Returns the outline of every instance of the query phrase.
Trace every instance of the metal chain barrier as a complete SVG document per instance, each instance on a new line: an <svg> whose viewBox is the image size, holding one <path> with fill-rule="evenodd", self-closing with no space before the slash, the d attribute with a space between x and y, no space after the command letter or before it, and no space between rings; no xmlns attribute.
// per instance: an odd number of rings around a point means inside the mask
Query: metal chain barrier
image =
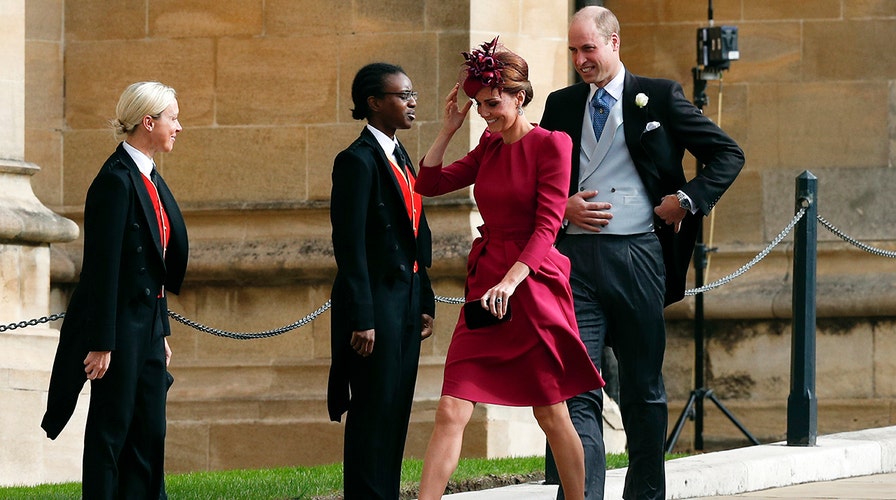
<svg viewBox="0 0 896 500"><path fill-rule="evenodd" d="M232 332L210 327L189 319L175 312L169 310L168 315L175 320L187 326L202 332L221 337L239 340L248 340L274 337L296 329L306 325L328 310L332 302L328 301L313 312L293 323L279 328L260 332ZM773 239L771 243L750 261L732 273L711 283L698 288L686 290L684 295L691 296L712 290L726 284L745 273L768 255L787 236L806 213L806 207L799 210L787 226ZM879 249L863 243L849 236L834 226L819 214L817 220L834 234L846 242L874 255L891 258L896 258L896 252ZM65 311L40 318L0 325L0 333L54 321L64 318ZM462 297L448 297L436 295L435 300L442 303L451 304L462 304L466 300Z"/></svg>
<svg viewBox="0 0 896 500"><path fill-rule="evenodd" d="M458 297L452 298L436 295L435 298L436 302L451 304L462 304L466 301L464 297Z"/></svg>
<svg viewBox="0 0 896 500"><path fill-rule="evenodd" d="M0 333L30 326L35 326L39 324L46 323L60 319L61 319L65 316L65 312L54 314L36 319L32 319L4 325L0 325Z"/></svg>
<svg viewBox="0 0 896 500"><path fill-rule="evenodd" d="M743 274L768 255L772 249L781 242L805 214L807 208L803 207L797 213L791 221L768 246L749 262L734 272L709 284L693 289L686 290L684 295L691 296L708 291L723 285L729 282Z"/></svg>
<svg viewBox="0 0 896 500"><path fill-rule="evenodd" d="M860 242L857 240L847 235L834 226L820 215L817 215L817 220L831 232L846 242L851 244L869 253L879 256L892 258L896 258L896 252L876 248Z"/></svg>
<svg viewBox="0 0 896 500"><path fill-rule="evenodd" d="M315 319L321 314L331 307L331 301L327 299L327 302L315 311L299 320L289 325L276 329L253 333L231 332L209 327L184 317L179 314L169 310L168 315L172 318L181 323L197 330L217 336L239 340L247 340L274 337L306 325ZM464 298L452 298L440 296L435 296L435 301L452 304L459 304L464 302Z"/></svg>
<svg viewBox="0 0 896 500"><path fill-rule="evenodd" d="M184 317L181 315L170 310L168 312L169 316L179 322L194 329L217 336L222 337L239 340L249 340L273 337L301 327L311 322L324 312L329 309L332 301L328 300L321 307L297 321L291 324L276 329L260 332L250 333L232 332L209 327Z"/></svg>
<svg viewBox="0 0 896 500"><path fill-rule="evenodd" d="M301 327L311 322L331 307L331 303L329 299L321 307L294 323L275 329L259 332L233 332L210 327L187 318L173 311L168 311L169 317L187 326L202 332L221 337L239 340L248 340L274 337ZM64 318L66 312L62 312L36 319L27 320L0 326L0 333L30 326L35 326L42 323L46 323ZM452 298L436 295L435 301L450 304L463 304L464 297Z"/></svg>

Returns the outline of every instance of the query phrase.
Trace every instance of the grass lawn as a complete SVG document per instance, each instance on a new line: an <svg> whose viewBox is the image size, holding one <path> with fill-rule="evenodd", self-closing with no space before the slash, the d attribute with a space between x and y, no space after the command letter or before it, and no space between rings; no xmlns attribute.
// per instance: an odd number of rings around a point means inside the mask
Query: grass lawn
<svg viewBox="0 0 896 500"><path fill-rule="evenodd" d="M341 498L342 480L342 464L331 464L322 466L212 472L201 472L185 474L170 474L166 476L167 491L171 500L233 500L334 499ZM544 456L494 459L462 459L449 487L454 491L463 491L512 483L511 479L521 482L543 479L544 471ZM80 498L80 483L65 483L23 487L0 488L0 499L66 500ZM403 498L415 498L422 468L422 460L409 459L404 461L402 473ZM607 455L607 468L626 467L627 455ZM674 459L682 455L666 456Z"/></svg>

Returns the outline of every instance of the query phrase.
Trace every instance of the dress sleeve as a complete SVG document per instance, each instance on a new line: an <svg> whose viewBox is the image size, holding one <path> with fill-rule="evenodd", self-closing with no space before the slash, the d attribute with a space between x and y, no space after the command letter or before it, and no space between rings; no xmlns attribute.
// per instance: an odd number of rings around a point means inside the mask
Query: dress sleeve
<svg viewBox="0 0 896 500"><path fill-rule="evenodd" d="M446 166L438 165L430 167L422 167L423 159L421 159L415 190L422 195L430 197L446 194L471 185L475 182L484 151L491 137L487 129L480 138L479 144L463 158Z"/></svg>
<svg viewBox="0 0 896 500"><path fill-rule="evenodd" d="M534 231L518 260L527 265L533 272L537 272L543 260L554 244L565 212L570 175L572 141L565 132L551 132L540 146L536 158L536 207Z"/></svg>

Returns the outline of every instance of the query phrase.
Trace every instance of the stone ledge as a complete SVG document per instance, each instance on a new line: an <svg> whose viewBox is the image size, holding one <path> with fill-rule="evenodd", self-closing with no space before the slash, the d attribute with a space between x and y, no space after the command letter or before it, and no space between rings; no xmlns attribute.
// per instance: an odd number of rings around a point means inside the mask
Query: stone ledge
<svg viewBox="0 0 896 500"><path fill-rule="evenodd" d="M0 159L0 188L4 194L0 202L0 240L24 243L46 243L72 241L78 237L78 227L74 222L58 215L43 205L34 194L30 183L31 177L40 169L36 165L22 161Z"/></svg>
<svg viewBox="0 0 896 500"><path fill-rule="evenodd" d="M788 446L783 442L687 457L669 462L667 466L667 486L670 498L691 498L718 495L729 495L803 483L896 471L896 427L818 436L817 446L808 447ZM620 476L624 475L625 470L613 471L614 485L621 485Z"/></svg>

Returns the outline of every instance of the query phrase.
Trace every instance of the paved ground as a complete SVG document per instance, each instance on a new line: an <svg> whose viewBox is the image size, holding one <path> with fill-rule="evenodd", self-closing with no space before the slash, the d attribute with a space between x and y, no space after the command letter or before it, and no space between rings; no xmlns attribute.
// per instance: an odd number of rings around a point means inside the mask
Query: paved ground
<svg viewBox="0 0 896 500"><path fill-rule="evenodd" d="M667 499L766 499L797 498L807 500L834 499L896 499L896 426L817 437L816 447L793 447L778 443L696 455L667 462ZM557 486L529 484L445 496L451 500L554 500ZM605 500L621 500L625 469L608 471Z"/></svg>
<svg viewBox="0 0 896 500"><path fill-rule="evenodd" d="M791 499L817 500L828 499L850 499L854 500L891 499L896 498L896 472L887 474L880 474L829 481L808 483L799 485L775 488L755 492L724 496L701 497L705 500L712 499L735 499L740 498L756 500Z"/></svg>

